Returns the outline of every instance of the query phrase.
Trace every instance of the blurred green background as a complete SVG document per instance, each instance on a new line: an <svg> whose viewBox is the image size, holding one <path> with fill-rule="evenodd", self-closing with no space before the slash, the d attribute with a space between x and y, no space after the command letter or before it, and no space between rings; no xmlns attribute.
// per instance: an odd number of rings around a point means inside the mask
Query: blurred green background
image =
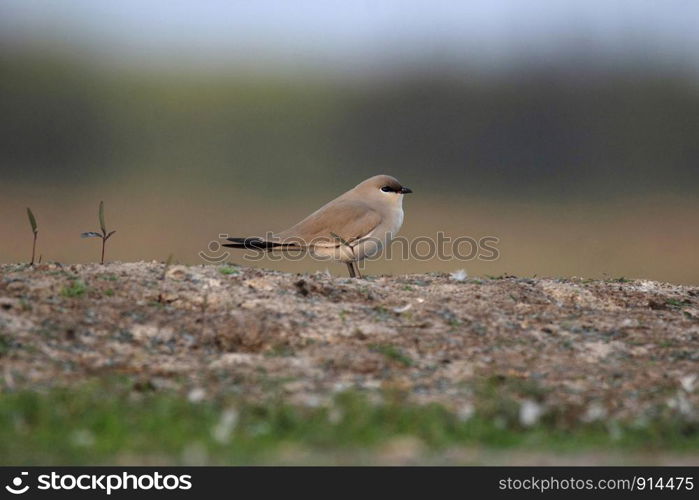
<svg viewBox="0 0 699 500"><path fill-rule="evenodd" d="M106 255L111 260L166 259L171 252L181 262L202 263L198 253L221 233L242 236L283 229L366 177L379 173L393 174L416 192L405 201L404 236L496 236L501 257L495 261L379 261L368 264L368 273L398 273L466 269L471 275L499 274L645 278L699 284L699 29L699 3L676 0L665 2L617 1L332 2L67 1L63 2L4 0L0 5L0 262L28 260L32 236L23 210L31 205L40 223L39 252L45 261L80 262L98 259L98 241L79 239L79 232L97 229L97 205L105 200L108 228L117 230ZM326 263L263 261L254 265L287 270L326 269ZM332 272L345 273L344 266L329 265Z"/></svg>

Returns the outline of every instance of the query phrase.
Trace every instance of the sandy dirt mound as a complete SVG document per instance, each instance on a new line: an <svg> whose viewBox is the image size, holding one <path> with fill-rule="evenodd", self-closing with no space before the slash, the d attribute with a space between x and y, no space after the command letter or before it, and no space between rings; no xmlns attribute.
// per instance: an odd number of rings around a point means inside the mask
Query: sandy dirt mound
<svg viewBox="0 0 699 500"><path fill-rule="evenodd" d="M230 266L167 267L163 264L138 262L89 265L42 264L33 269L18 265L0 266L0 376L5 390L72 384L96 376L125 375L150 388L179 390L193 397L204 398L227 392L260 399L273 392L298 404L319 405L343 389L399 389L417 402L439 402L467 417L482 402L479 395L489 387L519 402L517 417L525 426L548 414L578 422L612 418L643 420L670 413L696 422L699 403L699 288L644 281L603 281L504 277L496 279L471 279L459 274L375 276L362 280L339 279L325 274L299 275Z"/></svg>

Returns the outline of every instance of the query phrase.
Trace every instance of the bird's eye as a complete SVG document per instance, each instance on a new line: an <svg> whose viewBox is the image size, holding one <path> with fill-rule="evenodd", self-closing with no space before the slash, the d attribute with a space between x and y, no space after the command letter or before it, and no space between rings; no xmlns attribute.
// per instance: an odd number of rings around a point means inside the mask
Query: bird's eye
<svg viewBox="0 0 699 500"><path fill-rule="evenodd" d="M393 190L388 186L383 186L382 188L381 186L381 191L386 192L390 192Z"/></svg>

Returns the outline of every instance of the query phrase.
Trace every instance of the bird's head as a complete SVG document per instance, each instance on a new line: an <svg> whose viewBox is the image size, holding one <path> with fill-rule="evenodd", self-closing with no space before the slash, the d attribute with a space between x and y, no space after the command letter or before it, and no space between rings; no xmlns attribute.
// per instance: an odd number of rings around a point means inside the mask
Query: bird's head
<svg viewBox="0 0 699 500"><path fill-rule="evenodd" d="M394 177L387 175L377 175L366 180L355 187L355 190L364 197L390 203L401 203L404 194L412 193L411 189L404 186Z"/></svg>

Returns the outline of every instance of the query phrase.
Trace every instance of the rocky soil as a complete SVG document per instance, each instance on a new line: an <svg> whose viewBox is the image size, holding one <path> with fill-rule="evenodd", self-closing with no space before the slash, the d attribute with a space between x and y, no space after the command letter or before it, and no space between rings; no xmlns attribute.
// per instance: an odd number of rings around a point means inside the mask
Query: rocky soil
<svg viewBox="0 0 699 500"><path fill-rule="evenodd" d="M565 423L619 420L641 422L665 416L696 422L699 416L699 288L647 281L519 278L512 276L473 279L461 273L370 277L359 280L332 277L325 274L299 275L231 266L167 266L161 263L134 262L102 265L0 265L0 391L73 384L98 376L131 376L135 385L155 390L176 390L194 401L230 393L253 399L280 396L300 405L321 405L339 391L356 388L380 395L386 389L397 389L416 402L439 402L466 418L489 405L515 405L513 416L525 427L547 417Z"/></svg>

